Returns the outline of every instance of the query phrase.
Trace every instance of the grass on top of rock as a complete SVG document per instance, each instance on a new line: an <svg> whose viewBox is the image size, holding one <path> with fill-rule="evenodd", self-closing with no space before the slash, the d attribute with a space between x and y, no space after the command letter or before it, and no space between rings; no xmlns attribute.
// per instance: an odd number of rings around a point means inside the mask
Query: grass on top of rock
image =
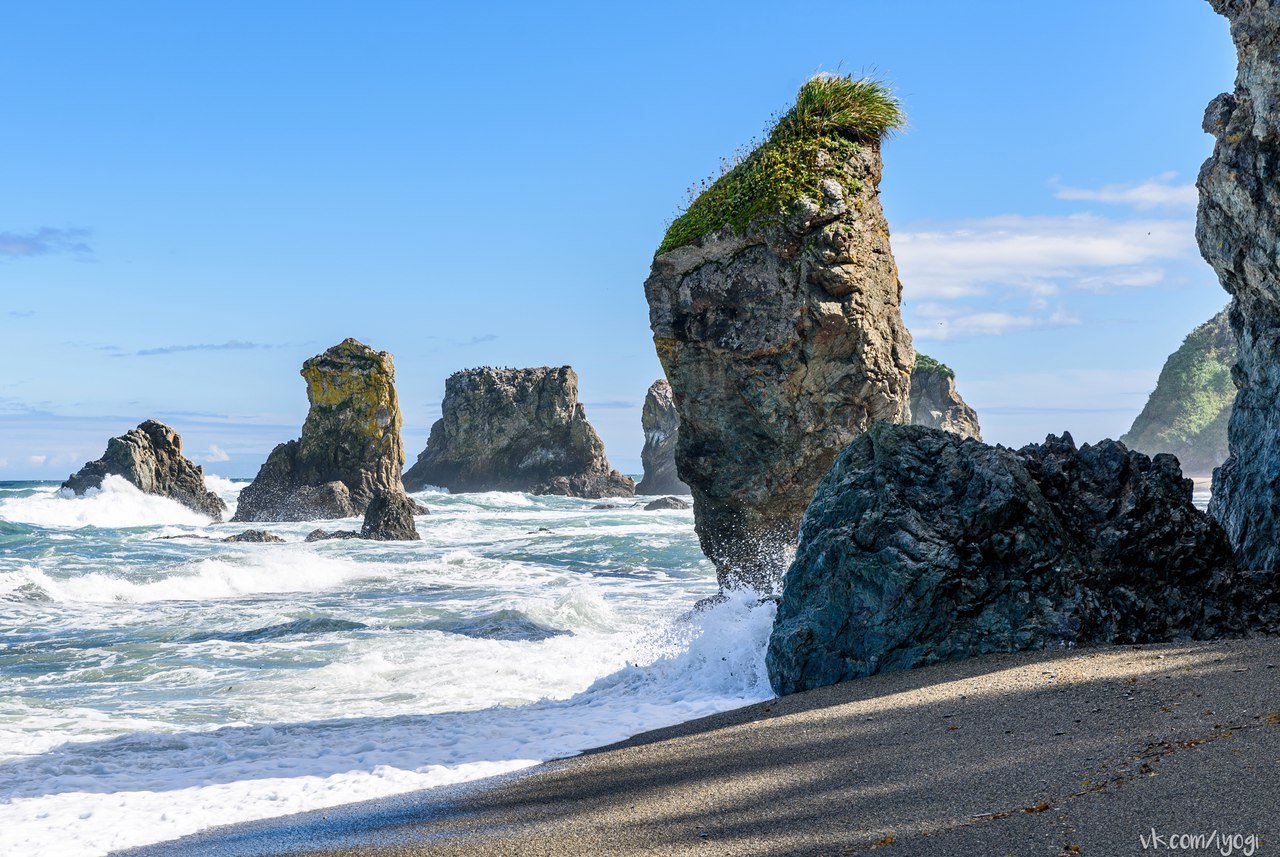
<svg viewBox="0 0 1280 857"><path fill-rule="evenodd" d="M948 366L922 353L917 353L913 372L924 372L937 371L943 373L948 377L954 379L955 375L953 370Z"/></svg>
<svg viewBox="0 0 1280 857"><path fill-rule="evenodd" d="M772 124L763 142L732 159L724 159L720 175L690 188L690 203L669 227L656 254L661 255L729 225L739 235L759 219L784 217L800 198L821 199L820 181L839 175L841 163L862 143L877 142L903 125L905 118L899 102L883 82L871 78L821 74L806 81L799 90L795 104Z"/></svg>

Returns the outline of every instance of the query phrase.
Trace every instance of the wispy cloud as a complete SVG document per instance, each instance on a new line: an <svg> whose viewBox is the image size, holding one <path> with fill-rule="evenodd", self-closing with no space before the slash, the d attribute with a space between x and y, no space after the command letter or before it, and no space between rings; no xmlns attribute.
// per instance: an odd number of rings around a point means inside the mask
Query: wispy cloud
<svg viewBox="0 0 1280 857"><path fill-rule="evenodd" d="M42 455L32 455L28 456L28 463L36 467L42 466L47 462L47 455L40 454Z"/></svg>
<svg viewBox="0 0 1280 857"><path fill-rule="evenodd" d="M1072 287L1096 290L1104 286L1155 285L1165 277L1164 264L1190 256L1194 248L1193 228L1187 220L1169 219L1114 220L1090 214L1063 216L1032 216L1012 215L919 227L894 236L894 248L908 297L954 299L1011 290L1042 296L1053 295Z"/></svg>
<svg viewBox="0 0 1280 857"><path fill-rule="evenodd" d="M1140 210L1150 210L1160 208L1194 208L1198 201L1198 191L1193 183L1176 184L1177 173L1169 172L1143 182L1128 184L1111 184L1096 188L1081 188L1057 185L1055 195L1058 199L1095 202L1131 206Z"/></svg>
<svg viewBox="0 0 1280 857"><path fill-rule="evenodd" d="M913 337L918 340L943 340L981 336L996 336L1018 331L1044 327L1060 327L1080 324L1080 318L1060 307L1046 308L1039 301L1030 303L1025 313L937 302L924 303L913 307L917 322L912 328Z"/></svg>
<svg viewBox="0 0 1280 857"><path fill-rule="evenodd" d="M499 338L496 334L488 333L474 336L466 340L453 343L457 346L469 346L494 341Z"/></svg>
<svg viewBox="0 0 1280 857"><path fill-rule="evenodd" d="M6 313L10 318L29 318L35 316L35 311L31 310L25 310L21 311L11 310Z"/></svg>
<svg viewBox="0 0 1280 857"><path fill-rule="evenodd" d="M140 349L132 352L122 352L112 355L117 357L132 356L154 356L188 352L209 351L222 351L278 348L282 345L233 340L221 343L180 344ZM115 350L115 346L104 346L102 350Z"/></svg>
<svg viewBox="0 0 1280 857"><path fill-rule="evenodd" d="M595 410L610 409L629 409L633 408L638 409L642 407L641 403L633 401L615 400L605 400L607 401L589 402L583 402L584 407Z"/></svg>
<svg viewBox="0 0 1280 857"><path fill-rule="evenodd" d="M21 258L63 253L87 255L93 252L86 240L90 234L90 230L74 228L62 229L50 227L42 227L28 233L0 232L0 258Z"/></svg>
<svg viewBox="0 0 1280 857"><path fill-rule="evenodd" d="M205 462L212 463L225 462L229 460L230 456L222 448L215 444L210 444L206 453L201 459Z"/></svg>

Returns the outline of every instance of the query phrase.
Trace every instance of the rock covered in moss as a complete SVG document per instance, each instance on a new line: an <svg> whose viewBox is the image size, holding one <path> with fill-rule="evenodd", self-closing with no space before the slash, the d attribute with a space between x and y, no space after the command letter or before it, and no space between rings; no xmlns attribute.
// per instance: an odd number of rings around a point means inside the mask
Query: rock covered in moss
<svg viewBox="0 0 1280 857"><path fill-rule="evenodd" d="M1173 456L1148 457L1109 440L1077 449L1068 434L1015 452L935 429L880 423L858 438L842 453L822 483L805 518L796 559L788 571L766 659L772 683L783 694L873 674L990 653L1098 643L1145 643L1275 630L1280 602L1275 581L1236 572L1224 531L1191 503L1191 480L1184 479Z"/></svg>
<svg viewBox="0 0 1280 857"><path fill-rule="evenodd" d="M673 494L689 494L689 488L679 478L676 466L675 451L678 440L679 424L679 415L674 402L671 386L664 378L654 382L647 392L642 411L642 428L645 439L641 454L643 470L643 477L636 487L636 493L640 495Z"/></svg>
<svg viewBox="0 0 1280 857"><path fill-rule="evenodd" d="M426 448L403 478L410 491L429 486L443 487L454 493L484 491L520 491L592 498L634 495L634 481L611 468L602 443L577 399L578 378L570 366L519 369L477 368L456 373L447 379L441 417L432 427Z"/></svg>
<svg viewBox="0 0 1280 857"><path fill-rule="evenodd" d="M375 496L367 509L360 534L362 538L383 541L421 540L415 525L414 515L418 513L418 506L402 492L382 492Z"/></svg>
<svg viewBox="0 0 1280 857"><path fill-rule="evenodd" d="M1210 320L1194 329L1164 364L1155 389L1130 429L1120 440L1129 447L1153 455L1164 451L1178 458L1185 473L1207 476L1226 459L1228 452L1227 429L1236 393L1231 374L1237 355L1237 343L1228 319L1228 311L1224 309Z"/></svg>
<svg viewBox="0 0 1280 857"><path fill-rule="evenodd" d="M950 431L961 436L981 440L981 432L976 412L963 400L956 388L954 370L924 354L917 354L911 378L910 397L911 424Z"/></svg>
<svg viewBox="0 0 1280 857"><path fill-rule="evenodd" d="M809 120L796 125L788 117L813 114L812 103L825 97L810 81L768 140L755 153L708 188L673 225L653 262L645 287L656 348L674 395L680 426L676 454L679 472L694 496L695 524L705 554L715 562L722 584L772 589L787 566L804 509L837 454L874 420L906 421L914 349L899 312L901 289L878 193L882 164L879 134L857 134Z"/></svg>
<svg viewBox="0 0 1280 857"><path fill-rule="evenodd" d="M400 473L404 460L401 431L402 420L394 385L393 357L350 338L305 362L300 373L306 381L310 408L299 439L278 445L261 467L255 481L241 492L234 521L291 521L361 516L375 495L381 491L403 492Z"/></svg>
<svg viewBox="0 0 1280 857"><path fill-rule="evenodd" d="M144 493L167 497L220 522L227 508L221 498L207 489L201 467L193 463L182 454L181 438L173 428L155 420L147 420L125 434L109 440L104 454L100 459L86 463L78 472L70 476L61 486L78 494L100 487L106 475L119 475Z"/></svg>

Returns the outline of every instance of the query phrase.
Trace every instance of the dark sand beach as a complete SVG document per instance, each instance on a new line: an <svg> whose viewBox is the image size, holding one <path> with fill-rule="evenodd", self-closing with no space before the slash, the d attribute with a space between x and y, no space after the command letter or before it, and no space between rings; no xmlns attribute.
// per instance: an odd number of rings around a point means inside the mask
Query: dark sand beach
<svg viewBox="0 0 1280 857"><path fill-rule="evenodd" d="M982 855L1112 855L1145 853L1139 836L1219 835L1199 853L1220 853L1226 836L1256 837L1255 853L1270 853L1280 842L1280 640L1273 638L992 656L871 678L795 695L660 730L580 756L540 766L526 774L260 823L238 825L126 853L130 855L259 855L305 853L370 857L401 855L789 854Z"/></svg>

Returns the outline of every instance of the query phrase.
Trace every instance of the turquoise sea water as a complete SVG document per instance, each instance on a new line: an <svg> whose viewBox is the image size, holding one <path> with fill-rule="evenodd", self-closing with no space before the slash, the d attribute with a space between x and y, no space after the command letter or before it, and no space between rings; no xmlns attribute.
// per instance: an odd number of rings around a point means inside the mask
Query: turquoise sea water
<svg viewBox="0 0 1280 857"><path fill-rule="evenodd" d="M214 524L174 503L142 494L118 479L92 497L66 498L50 483L0 483L0 850L3 854L92 854L172 838L214 825L285 814L499 773L770 696L762 661L773 609L742 598L693 616L691 604L715 591L715 571L700 553L688 511L646 512L624 500L620 509L593 509L594 501L510 494L415 495L432 513L417 520L421 543L302 542L315 526L358 528L358 521L259 525L287 539L287 544L226 544L212 540L247 528L239 524ZM214 478L213 485L232 505L241 485Z"/></svg>

